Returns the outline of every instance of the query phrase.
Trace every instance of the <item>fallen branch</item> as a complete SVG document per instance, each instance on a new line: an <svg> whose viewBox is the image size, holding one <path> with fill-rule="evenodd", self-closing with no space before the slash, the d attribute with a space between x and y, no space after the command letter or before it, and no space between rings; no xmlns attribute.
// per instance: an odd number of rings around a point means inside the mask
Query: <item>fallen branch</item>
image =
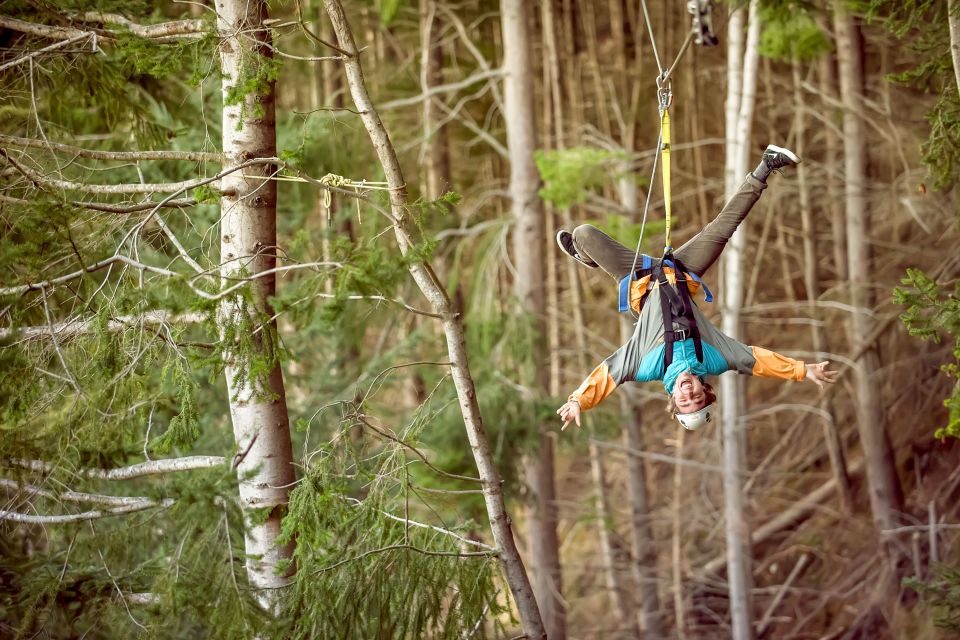
<svg viewBox="0 0 960 640"><path fill-rule="evenodd" d="M836 490L837 482L836 478L832 478L805 497L797 501L790 507L752 532L750 538L751 545L757 545L763 543L775 534L806 518L827 498ZM698 572L701 578L709 574L714 574L725 567L727 560L725 554L715 558L703 565ZM851 476L861 471L864 465L863 458L851 463L848 468L848 472Z"/></svg>

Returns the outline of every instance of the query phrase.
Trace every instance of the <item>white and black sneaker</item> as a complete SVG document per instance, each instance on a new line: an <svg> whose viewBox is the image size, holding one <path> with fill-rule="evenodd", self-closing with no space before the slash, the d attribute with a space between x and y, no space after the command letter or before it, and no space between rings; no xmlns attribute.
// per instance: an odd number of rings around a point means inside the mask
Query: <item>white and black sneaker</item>
<svg viewBox="0 0 960 640"><path fill-rule="evenodd" d="M759 180L765 182L770 173L784 168L798 165L801 161L800 157L788 149L772 145L768 145L763 153L761 161L752 174Z"/></svg>
<svg viewBox="0 0 960 640"><path fill-rule="evenodd" d="M577 251L574 244L572 234L564 229L557 232L556 239L558 246L568 255L588 267L593 268L599 267L596 263L580 255Z"/></svg>
<svg viewBox="0 0 960 640"><path fill-rule="evenodd" d="M762 159L770 171L777 170L787 166L795 166L801 162L801 159L794 153L788 149L779 147L774 145L768 145L763 154Z"/></svg>

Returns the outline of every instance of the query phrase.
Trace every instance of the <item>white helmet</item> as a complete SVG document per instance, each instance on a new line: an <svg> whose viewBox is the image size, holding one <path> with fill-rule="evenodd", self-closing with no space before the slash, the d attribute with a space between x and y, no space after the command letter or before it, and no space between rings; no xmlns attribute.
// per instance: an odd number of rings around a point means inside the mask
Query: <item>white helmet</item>
<svg viewBox="0 0 960 640"><path fill-rule="evenodd" d="M712 403L695 412L685 413L676 413L675 416L684 428L691 431L698 429L711 421L713 415L714 407Z"/></svg>

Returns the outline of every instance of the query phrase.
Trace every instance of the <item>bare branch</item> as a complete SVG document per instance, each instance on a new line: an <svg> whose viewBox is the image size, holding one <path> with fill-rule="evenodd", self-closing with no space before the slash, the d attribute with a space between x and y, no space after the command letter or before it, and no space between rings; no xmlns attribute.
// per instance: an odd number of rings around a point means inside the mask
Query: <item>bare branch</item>
<svg viewBox="0 0 960 640"><path fill-rule="evenodd" d="M29 524L61 524L85 521L132 513L156 507L168 508L176 502L172 499L166 499L161 502L148 501L104 510L95 510L75 514L57 515L30 515L12 511L0 510L0 520L9 520Z"/></svg>
<svg viewBox="0 0 960 640"><path fill-rule="evenodd" d="M181 199L159 203L151 201L126 205L79 201L71 201L70 204L76 207L109 213L122 214L132 213L160 208L189 208L197 205L198 201L191 199Z"/></svg>
<svg viewBox="0 0 960 640"><path fill-rule="evenodd" d="M49 53L55 50L60 49L70 44L91 38L95 38L95 34L91 33L82 33L66 40L61 41L31 52L17 58L0 66L0 71L29 61L36 57Z"/></svg>
<svg viewBox="0 0 960 640"><path fill-rule="evenodd" d="M8 479L0 479L0 488L4 488L11 492L21 493L23 498L30 498L37 496L70 502L103 504L113 506L124 506L137 505L147 502L157 504L152 498L137 496L115 496L68 491L59 493L28 484L21 484L16 481Z"/></svg>
<svg viewBox="0 0 960 640"><path fill-rule="evenodd" d="M45 326L35 326L0 329L0 340L15 337L22 340L38 340L48 338L52 329L59 339L69 339L74 337L91 333L95 325L95 319L74 318L63 322ZM136 325L189 324L197 324L205 321L205 316L200 313L191 313L175 314L162 310L156 310L133 316L121 316L107 322L106 329L112 332L118 332Z"/></svg>
<svg viewBox="0 0 960 640"><path fill-rule="evenodd" d="M195 187L215 181L217 179L194 179L185 181L169 183L161 183L97 185L48 178L30 169L11 157L4 148L0 148L0 155L4 158L37 187L46 186L67 190L89 193L112 194L165 193L171 193L182 192Z"/></svg>
<svg viewBox="0 0 960 640"><path fill-rule="evenodd" d="M395 521L404 523L405 525L432 530L454 538L465 544L496 553L496 549L481 542L465 538L454 532L443 528L418 522L394 515L382 510L379 512L386 517ZM343 499L348 501L358 506L363 505L361 500L343 495Z"/></svg>
<svg viewBox="0 0 960 640"><path fill-rule="evenodd" d="M199 36L211 29L211 25L203 20L199 19L192 19L147 25L141 25L132 21L124 16L118 14L94 12L88 12L78 16L72 16L76 20L89 23L118 24L140 37L147 39L166 39L176 36Z"/></svg>
<svg viewBox="0 0 960 640"><path fill-rule="evenodd" d="M155 151L131 151L127 152L95 150L36 139L4 135L0 135L0 145L48 149L84 158L123 161L161 161L165 160L203 162L222 164L225 160L221 153L165 150Z"/></svg>
<svg viewBox="0 0 960 640"><path fill-rule="evenodd" d="M458 82L434 86L419 95L387 102L380 105L379 109L384 110L393 109L417 104L436 95L443 93L456 91L481 81L501 77L504 72L500 69L493 69L475 74Z"/></svg>
<svg viewBox="0 0 960 640"><path fill-rule="evenodd" d="M124 480L159 474L193 470L214 468L225 464L225 458L221 456L187 456L189 457L155 460L118 468L109 469L86 468L75 471L78 475L88 478L108 480ZM10 466L28 469L38 473L51 473L58 467L52 463L36 460L8 459L4 462Z"/></svg>
<svg viewBox="0 0 960 640"><path fill-rule="evenodd" d="M72 280L84 274L93 272L119 262L138 269L168 276L178 276L178 273L168 270L143 264L122 255L114 255L97 262L82 269L57 278L41 282L10 287L0 288L0 296L15 295L43 289Z"/></svg>

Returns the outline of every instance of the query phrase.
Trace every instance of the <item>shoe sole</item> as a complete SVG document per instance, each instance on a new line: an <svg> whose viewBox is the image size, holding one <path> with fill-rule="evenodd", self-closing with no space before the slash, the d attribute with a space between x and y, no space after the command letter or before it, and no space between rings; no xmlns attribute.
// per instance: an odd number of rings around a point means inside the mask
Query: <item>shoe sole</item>
<svg viewBox="0 0 960 640"><path fill-rule="evenodd" d="M598 265L587 261L576 253L571 253L563 243L561 238L568 235L570 238L572 246L572 234L565 230L559 230L556 235L556 242L560 249L567 255L590 268L597 268Z"/></svg>
<svg viewBox="0 0 960 640"><path fill-rule="evenodd" d="M790 160L796 164L798 164L802 162L801 158L791 151L791 150L773 145L768 145L767 148L768 151L773 151L777 153L781 153L788 157Z"/></svg>

